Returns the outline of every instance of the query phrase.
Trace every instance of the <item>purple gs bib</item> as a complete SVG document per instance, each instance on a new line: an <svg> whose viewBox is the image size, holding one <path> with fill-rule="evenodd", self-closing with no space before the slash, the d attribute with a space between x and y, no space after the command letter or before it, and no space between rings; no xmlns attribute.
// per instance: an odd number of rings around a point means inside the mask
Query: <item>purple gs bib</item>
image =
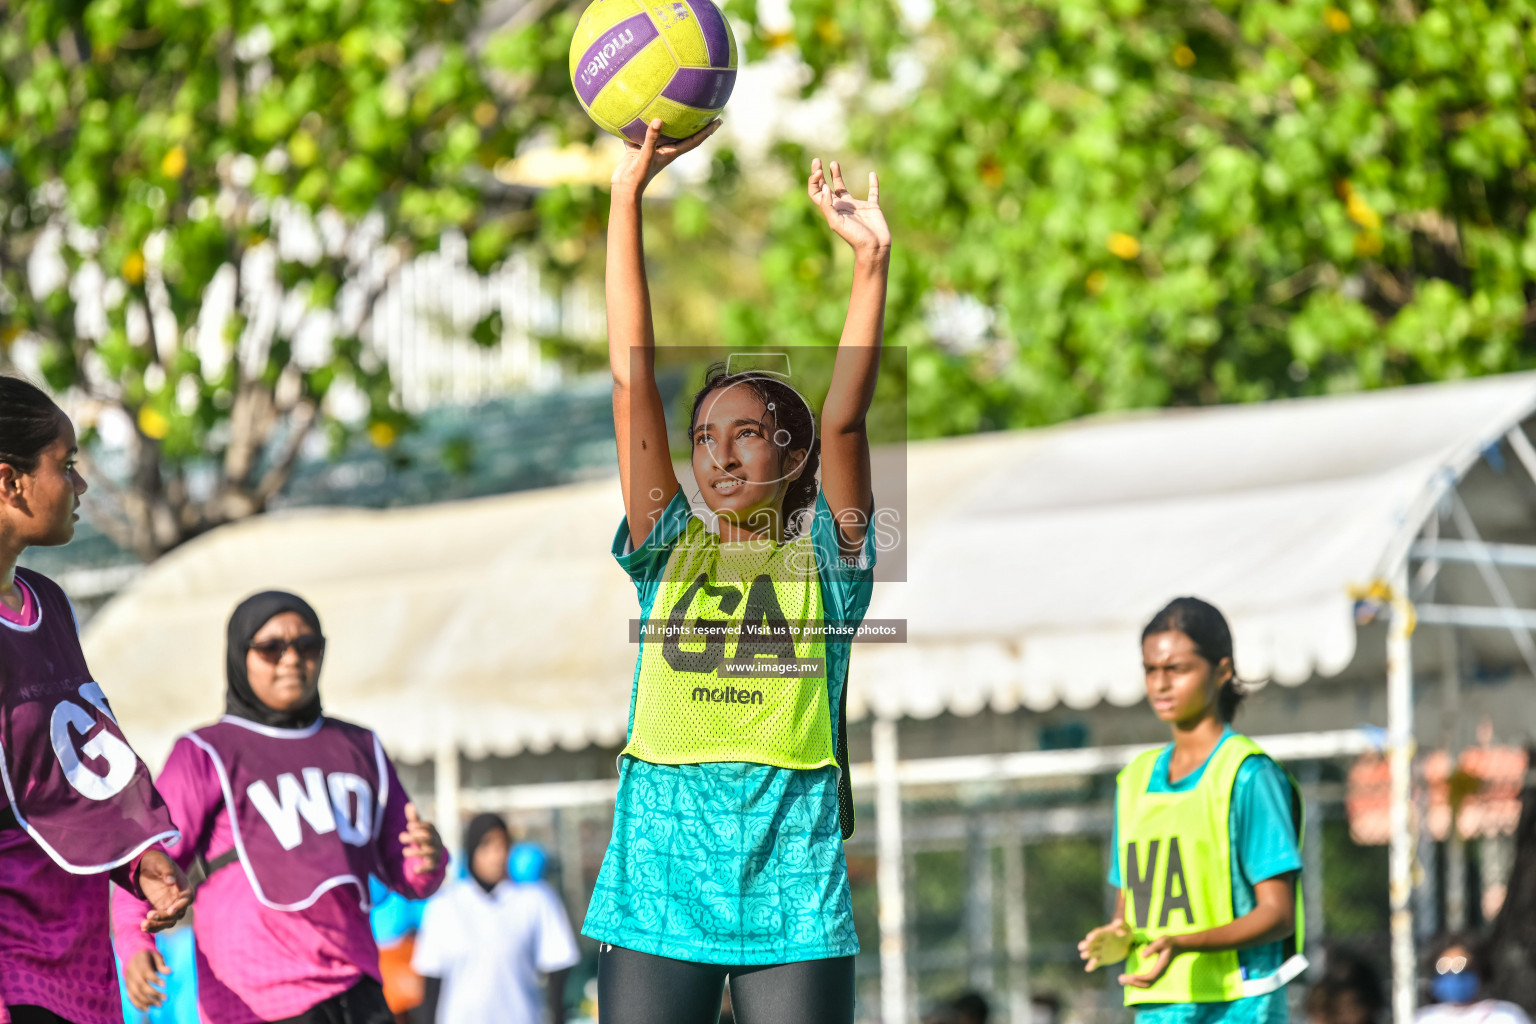
<svg viewBox="0 0 1536 1024"><path fill-rule="evenodd" d="M370 730L324 716L305 729L279 729L227 715L217 723L188 733L188 738L210 756L220 781L237 855L258 900L275 911L304 911L328 890L348 883L357 887L361 908L369 910L368 875L382 873L377 843L389 794L387 761L380 741Z"/></svg>
<svg viewBox="0 0 1536 1024"><path fill-rule="evenodd" d="M129 862L154 843L180 838L146 768L127 742L84 659L68 599L56 584L36 572L18 568L15 575L31 589L38 602L38 618L31 627L0 622L0 779L17 821L60 868L75 874L100 873Z"/></svg>

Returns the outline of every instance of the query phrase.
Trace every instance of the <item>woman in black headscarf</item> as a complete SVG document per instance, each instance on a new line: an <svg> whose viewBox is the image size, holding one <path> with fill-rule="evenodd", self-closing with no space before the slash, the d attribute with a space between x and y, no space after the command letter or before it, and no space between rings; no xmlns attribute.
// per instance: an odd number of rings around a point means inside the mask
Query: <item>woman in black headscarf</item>
<svg viewBox="0 0 1536 1024"><path fill-rule="evenodd" d="M254 594L234 610L227 633L225 714L219 721L178 739L157 784L184 839L169 851L184 868L202 859L208 878L197 891L195 920L200 1009L209 1024L249 1024L253 1020L310 1024L390 1024L394 1019L383 998L378 953L368 922L368 878L374 875L410 899L424 898L441 884L445 861L435 828L418 818L377 738L370 730L323 715L318 684L326 643L317 614L302 598L284 591ZM143 1010L164 1001L158 977L168 971L156 950L133 929L117 927L116 942L130 999ZM114 918L143 912L130 893L114 892Z"/></svg>

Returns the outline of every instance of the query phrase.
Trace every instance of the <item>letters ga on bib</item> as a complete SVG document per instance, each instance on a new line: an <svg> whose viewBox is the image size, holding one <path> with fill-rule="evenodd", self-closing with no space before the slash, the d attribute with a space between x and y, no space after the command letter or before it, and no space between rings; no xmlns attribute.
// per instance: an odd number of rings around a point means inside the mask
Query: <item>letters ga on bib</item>
<svg viewBox="0 0 1536 1024"><path fill-rule="evenodd" d="M765 541L724 544L693 517L670 554L649 619L642 624L642 646L637 674L633 726L625 753L653 763L753 762L797 770L836 764L832 735L821 585L815 548L807 535L781 545Z"/></svg>
<svg viewBox="0 0 1536 1024"><path fill-rule="evenodd" d="M74 874L95 874L129 862L153 844L179 838L168 811L153 786L148 770L125 739L100 686L94 681L80 647L71 608L61 588L40 574L19 568L15 574L37 597L38 619L30 626L0 623L0 780L17 821L58 866Z"/></svg>

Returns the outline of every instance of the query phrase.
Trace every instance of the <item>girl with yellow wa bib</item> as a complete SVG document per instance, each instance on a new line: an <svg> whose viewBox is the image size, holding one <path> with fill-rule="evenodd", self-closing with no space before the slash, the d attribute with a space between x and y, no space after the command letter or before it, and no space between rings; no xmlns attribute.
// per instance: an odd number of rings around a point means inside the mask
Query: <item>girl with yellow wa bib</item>
<svg viewBox="0 0 1536 1024"><path fill-rule="evenodd" d="M1137 1024L1283 1024L1288 1018L1285 986L1307 966L1297 949L1303 930L1299 898L1301 803L1296 782L1251 740L1233 730L1230 723L1244 694L1233 668L1231 631L1220 611L1198 598L1182 597L1166 605L1143 630L1142 645L1147 694L1154 713L1171 727L1173 743L1138 756L1118 777L1115 817L1115 860L1108 881L1120 891L1113 921L1090 932L1078 946L1087 970L1124 959L1125 1004L1136 1008Z"/></svg>
<svg viewBox="0 0 1536 1024"><path fill-rule="evenodd" d="M856 939L843 843L853 826L843 719L850 636L870 604L874 555L869 444L865 428L880 356L890 239L871 174L868 200L856 200L844 185L838 164L812 163L807 193L827 223L854 251L852 294L821 419L779 373L714 367L695 396L689 427L692 469L705 509L691 510L673 469L654 365L654 339L643 261L640 196L649 180L672 159L702 142L714 126L680 143L660 145L658 119L614 172L607 266L608 323L616 432L625 515L611 550L636 585L642 629L611 837L582 932L599 942L598 998L600 1024L716 1024L727 979L739 1024L853 1024Z"/></svg>

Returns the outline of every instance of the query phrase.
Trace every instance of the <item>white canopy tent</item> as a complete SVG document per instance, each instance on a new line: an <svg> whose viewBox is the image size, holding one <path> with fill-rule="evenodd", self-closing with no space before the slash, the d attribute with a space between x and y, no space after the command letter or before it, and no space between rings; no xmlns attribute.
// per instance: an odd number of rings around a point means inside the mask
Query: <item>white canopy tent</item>
<svg viewBox="0 0 1536 1024"><path fill-rule="evenodd" d="M1518 425L1536 410L1536 374L1326 398L1102 417L1047 429L912 444L906 451L907 507L902 542L908 581L879 585L869 617L907 620L907 644L863 644L851 663L850 718L874 717L876 764L854 767L855 784L877 783L885 1020L907 1020L901 961L900 791L904 781L1069 773L1073 759L1051 753L899 763L894 720L1140 701L1139 630L1151 613L1176 593L1197 593L1222 607L1232 621L1242 671L1290 685L1343 670L1356 655L1355 588L1386 580L1404 598L1409 552L1438 504L1492 443L1526 443ZM192 542L153 565L91 622L85 646L129 735L152 761L164 757L175 734L215 717L221 707L223 623L239 598L268 586L296 590L316 605L330 639L323 689L328 711L374 726L397 757L437 757L439 803L457 798L457 756L617 745L623 739L634 656L627 623L637 614L631 585L607 553L622 507L614 479L503 497L390 511L306 510L257 517ZM1412 738L1407 615L1395 616L1389 745L1395 768L1392 904L1398 1019L1412 1008L1408 777ZM1358 734L1286 738L1298 757L1357 751ZM611 784L586 784L550 796L575 801L611 796Z"/></svg>

